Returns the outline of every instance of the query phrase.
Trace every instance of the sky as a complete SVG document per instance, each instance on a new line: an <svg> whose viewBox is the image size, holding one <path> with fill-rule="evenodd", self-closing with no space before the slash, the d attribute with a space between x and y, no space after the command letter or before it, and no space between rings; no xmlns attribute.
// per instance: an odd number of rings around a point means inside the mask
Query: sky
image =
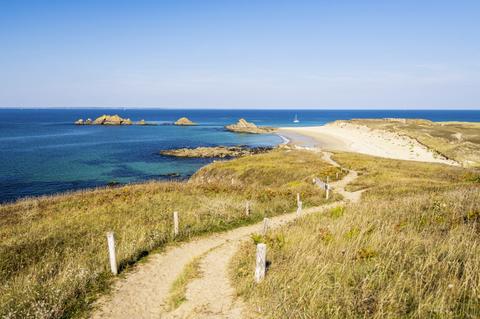
<svg viewBox="0 0 480 319"><path fill-rule="evenodd" d="M480 109L480 1L445 0L377 0L284 1L278 0L164 0L109 1L95 0L68 1L42 0L0 0L0 107L155 107L180 108L401 108Z"/></svg>

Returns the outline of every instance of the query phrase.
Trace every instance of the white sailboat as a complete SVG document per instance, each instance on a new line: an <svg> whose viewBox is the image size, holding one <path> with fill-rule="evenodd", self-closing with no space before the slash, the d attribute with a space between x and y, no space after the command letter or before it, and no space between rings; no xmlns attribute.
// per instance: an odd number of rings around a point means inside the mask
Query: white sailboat
<svg viewBox="0 0 480 319"><path fill-rule="evenodd" d="M293 121L295 123L299 123L300 121L298 119L297 114L295 114L295 117Z"/></svg>

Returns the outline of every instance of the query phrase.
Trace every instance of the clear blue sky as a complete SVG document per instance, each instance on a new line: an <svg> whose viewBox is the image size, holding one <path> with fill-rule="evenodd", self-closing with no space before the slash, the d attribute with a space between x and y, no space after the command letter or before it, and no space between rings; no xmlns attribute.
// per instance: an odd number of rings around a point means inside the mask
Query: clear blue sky
<svg viewBox="0 0 480 319"><path fill-rule="evenodd" d="M284 1L240 0L102 1L0 0L0 106L43 107L113 106L130 107L242 107L405 108L480 108L480 1L443 0L377 0Z"/></svg>

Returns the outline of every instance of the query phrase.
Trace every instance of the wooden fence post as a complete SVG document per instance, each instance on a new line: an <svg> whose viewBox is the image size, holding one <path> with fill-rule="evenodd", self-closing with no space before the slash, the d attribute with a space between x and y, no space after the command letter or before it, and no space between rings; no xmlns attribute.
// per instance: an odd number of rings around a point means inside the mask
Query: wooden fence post
<svg viewBox="0 0 480 319"><path fill-rule="evenodd" d="M298 202L297 211L297 215L300 215L302 211L302 201L300 201Z"/></svg>
<svg viewBox="0 0 480 319"><path fill-rule="evenodd" d="M178 235L179 229L179 225L178 212L174 211L176 212L173 212L174 231L174 236L176 237Z"/></svg>
<svg viewBox="0 0 480 319"><path fill-rule="evenodd" d="M263 235L266 235L268 231L269 223L269 218L264 218L263 223Z"/></svg>
<svg viewBox="0 0 480 319"><path fill-rule="evenodd" d="M114 233L112 232L108 232L107 235L108 248L109 252L109 257L111 272L115 275L119 274L118 273L116 258L115 249L115 244Z"/></svg>
<svg viewBox="0 0 480 319"><path fill-rule="evenodd" d="M301 194L297 193L297 207L300 202L300 195Z"/></svg>
<svg viewBox="0 0 480 319"><path fill-rule="evenodd" d="M246 202L245 213L247 217L248 217L250 213L250 202L248 201Z"/></svg>
<svg viewBox="0 0 480 319"><path fill-rule="evenodd" d="M338 181L339 174L340 173L336 172L336 178Z"/></svg>
<svg viewBox="0 0 480 319"><path fill-rule="evenodd" d="M329 184L327 184L325 185L326 197L327 201L329 198L329 191L330 189Z"/></svg>
<svg viewBox="0 0 480 319"><path fill-rule="evenodd" d="M261 282L264 278L265 277L266 263L266 244L262 243L258 243L260 244L257 244L256 257L255 279L256 284L257 283Z"/></svg>

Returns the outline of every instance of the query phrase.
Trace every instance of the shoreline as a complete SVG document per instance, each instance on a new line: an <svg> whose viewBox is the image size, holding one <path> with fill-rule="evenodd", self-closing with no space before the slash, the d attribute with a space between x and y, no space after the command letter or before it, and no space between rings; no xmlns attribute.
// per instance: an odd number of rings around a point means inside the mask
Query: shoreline
<svg viewBox="0 0 480 319"><path fill-rule="evenodd" d="M285 138L290 140L293 145L305 147L314 147L330 151L337 151L358 153L373 156L393 159L447 164L448 165L459 166L457 162L448 159L410 137L387 131L381 130L374 130L361 125L332 122L321 126L297 127L280 127L277 134L285 136Z"/></svg>

